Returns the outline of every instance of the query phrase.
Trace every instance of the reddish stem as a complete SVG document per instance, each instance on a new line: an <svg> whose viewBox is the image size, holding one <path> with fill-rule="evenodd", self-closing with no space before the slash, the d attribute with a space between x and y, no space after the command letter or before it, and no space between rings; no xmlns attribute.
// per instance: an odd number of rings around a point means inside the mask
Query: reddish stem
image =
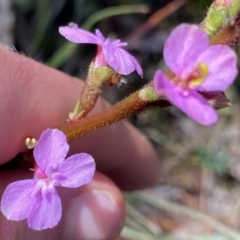
<svg viewBox="0 0 240 240"><path fill-rule="evenodd" d="M65 124L60 128L66 135L69 141L71 141L88 134L98 129L105 127L122 120L134 114L141 112L150 106L152 102L148 102L140 100L138 96L139 92L137 91L129 96L129 97L123 100L117 104L113 106L108 109L88 118L86 118L74 121L70 121ZM159 107L165 107L170 105L166 100L162 99L163 100L159 100Z"/></svg>
<svg viewBox="0 0 240 240"><path fill-rule="evenodd" d="M91 117L69 122L65 124L60 128L66 135L69 141L71 141L81 137L101 128L105 127L122 120L134 114L142 112L151 107L157 107L163 108L170 105L166 100L162 98L157 101L143 101L138 97L141 89L128 97L112 107L106 110ZM211 44L224 44L232 46L236 46L239 42L240 38L240 19L237 19L234 26L229 25L220 30L211 40ZM204 95L208 100L209 104L217 109L222 108L229 106L229 103L224 94L218 93L204 93ZM169 71L167 71L167 75L172 78L172 73ZM150 86L151 84L146 85Z"/></svg>
<svg viewBox="0 0 240 240"><path fill-rule="evenodd" d="M164 108L170 106L169 102L162 98L156 101L142 101L139 97L139 90L122 101L106 110L88 118L84 118L79 120L74 121L70 121L63 125L60 129L66 134L68 141L72 141L77 139L88 134L97 130L103 128L120 121L127 118L132 115L138 113L145 111L150 108ZM223 92L216 92L212 93L202 93L209 103L211 105L216 109L219 109L227 107L230 105L228 101Z"/></svg>

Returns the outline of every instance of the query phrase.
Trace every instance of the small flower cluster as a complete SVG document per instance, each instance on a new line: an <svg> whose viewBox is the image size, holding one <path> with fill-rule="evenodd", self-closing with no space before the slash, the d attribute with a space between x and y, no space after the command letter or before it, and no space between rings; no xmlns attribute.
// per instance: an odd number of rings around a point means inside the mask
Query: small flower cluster
<svg viewBox="0 0 240 240"><path fill-rule="evenodd" d="M217 121L218 117L215 111L201 94L201 92L220 91L226 90L233 82L237 74L237 58L235 53L230 47L223 45L210 45L208 35L196 25L182 24L171 33L164 46L164 58L167 66L175 76L171 79L164 74L161 70L157 70L154 76L154 86L155 92L161 96L165 96L166 99L200 124L207 125L213 124ZM40 137L33 152L35 161L34 178L27 180L22 180L9 184L3 195L1 203L1 211L8 219L18 221L27 219L29 227L38 230L55 227L60 220L62 211L61 200L57 192L56 187L76 188L89 183L92 179L95 171L95 163L93 158L89 155L85 153L78 154L71 156L65 160L69 147L66 141L66 136L60 131L56 129L47 129ZM143 75L141 67L134 57L121 48L128 44L118 40L112 41L107 37L106 39L98 29L94 34L79 28L76 24L71 24L70 26L60 27L59 30L62 35L69 40L76 43L85 43L96 44L98 48L98 52L94 61L95 67L109 66L117 73L126 75L136 70L141 77Z"/></svg>
<svg viewBox="0 0 240 240"><path fill-rule="evenodd" d="M161 70L157 70L154 76L154 87L157 94L165 96L169 102L180 109L186 114L202 125L210 125L216 122L218 117L215 111L207 102L200 92L224 91L232 84L237 74L237 58L235 52L229 47L225 45L210 45L208 36L198 25L182 24L174 30L166 41L164 49L164 58L168 67L176 76L172 79L167 78ZM60 27L59 31L64 37L73 42L78 43L89 43L98 45L98 53L95 62L97 66L103 66L108 65L114 69L117 73L124 74L128 74L135 70L142 76L142 69L134 57L121 48L128 43L123 43L118 40L112 41L108 38L105 38L99 30L94 34L79 28L76 24L71 24L70 26Z"/></svg>

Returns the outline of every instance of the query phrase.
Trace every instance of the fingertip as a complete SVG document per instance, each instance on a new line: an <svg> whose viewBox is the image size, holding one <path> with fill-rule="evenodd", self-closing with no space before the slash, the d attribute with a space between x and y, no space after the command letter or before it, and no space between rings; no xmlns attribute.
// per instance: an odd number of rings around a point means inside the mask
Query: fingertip
<svg viewBox="0 0 240 240"><path fill-rule="evenodd" d="M8 240L11 238L5 237L10 230L12 234L7 236L13 236L11 239L15 239L15 235L22 239L42 239L51 240L55 239L88 240L101 240L112 239L119 234L124 224L125 212L124 200L122 194L113 182L102 174L96 172L93 179L89 184L76 189L60 188L57 189L61 198L63 209L62 217L58 225L53 228L40 231L36 231L29 228L26 220L18 221L8 221L0 212L0 239ZM11 171L1 174L0 185L0 197L8 184L19 179L32 178L28 171Z"/></svg>
<svg viewBox="0 0 240 240"><path fill-rule="evenodd" d="M64 228L63 233L64 239L68 239L77 240L81 239L90 240L97 239L95 240L113 239L121 230L123 226L125 216L124 201L121 192L117 188L114 183L105 176L99 173L96 173L92 182L79 190L78 194L69 200L67 196L63 197L63 200L67 206L64 218Z"/></svg>

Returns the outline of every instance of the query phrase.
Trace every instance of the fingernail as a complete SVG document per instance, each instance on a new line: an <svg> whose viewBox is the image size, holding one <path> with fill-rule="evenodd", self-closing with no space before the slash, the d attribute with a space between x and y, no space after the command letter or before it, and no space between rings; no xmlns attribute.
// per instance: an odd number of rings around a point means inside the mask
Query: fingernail
<svg viewBox="0 0 240 240"><path fill-rule="evenodd" d="M88 240L101 240L110 239L119 233L124 223L124 217L114 197L109 192L101 190L93 190L84 193L81 195L73 199L70 203L66 218L66 222L65 226L64 235L67 239L77 240L81 239Z"/></svg>

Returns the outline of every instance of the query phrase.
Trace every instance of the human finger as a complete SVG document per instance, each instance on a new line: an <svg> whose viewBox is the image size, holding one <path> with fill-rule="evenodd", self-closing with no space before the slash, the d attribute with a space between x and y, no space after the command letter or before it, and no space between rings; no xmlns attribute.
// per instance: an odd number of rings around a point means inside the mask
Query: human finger
<svg viewBox="0 0 240 240"><path fill-rule="evenodd" d="M8 161L14 157L18 152L27 151L23 141L28 137L33 137L37 139L43 130L60 126L66 119L68 114L73 108L80 94L82 83L74 78L54 69L50 68L31 59L0 47L0 62L1 66L0 75L1 86L0 91L0 102L1 106L0 111L1 116L0 121L0 159L1 163ZM156 153L147 138L127 122L122 122L90 135L77 141L72 144L72 153L85 151L93 155L97 164L97 168L110 176L122 189L129 190L145 187L154 184L158 180L160 171L160 165ZM96 113L110 106L104 100L100 99L94 111Z"/></svg>

